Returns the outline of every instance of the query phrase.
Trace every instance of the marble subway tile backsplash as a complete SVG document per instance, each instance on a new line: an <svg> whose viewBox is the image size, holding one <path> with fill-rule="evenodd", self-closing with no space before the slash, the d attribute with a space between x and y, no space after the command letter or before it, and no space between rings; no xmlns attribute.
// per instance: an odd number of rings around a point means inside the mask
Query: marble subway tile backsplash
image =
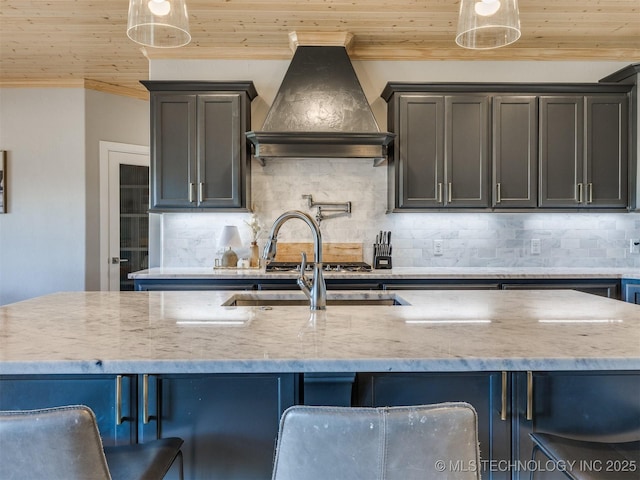
<svg viewBox="0 0 640 480"><path fill-rule="evenodd" d="M640 212L626 213L566 213L556 212L508 213L479 212L427 213L387 213L387 168L373 167L370 160L270 160L263 168L254 161L252 168L253 205L262 227L258 244L262 247L273 221L286 210L296 209L315 215L315 208L311 210L302 195L310 193L317 202L352 202L352 215L321 221L322 241L363 243L366 262L372 262L372 245L379 230L392 231L393 265L397 267L511 267L591 267L640 268L640 255L629 253L629 239L640 239ZM251 235L249 227L244 223L251 217L249 213L172 213L161 215L160 267L211 267L221 253L216 243L224 225L238 225L245 247L237 251L240 257L247 256ZM309 230L303 222L292 220L281 228L279 242L311 241ZM433 240L443 240L443 255L434 255ZM531 239L540 239L540 254L532 254Z"/></svg>

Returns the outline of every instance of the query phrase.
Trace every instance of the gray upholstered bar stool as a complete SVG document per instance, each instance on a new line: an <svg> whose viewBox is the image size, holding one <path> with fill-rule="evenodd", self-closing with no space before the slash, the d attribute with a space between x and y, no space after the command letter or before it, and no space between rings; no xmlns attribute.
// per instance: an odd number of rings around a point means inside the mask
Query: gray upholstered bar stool
<svg viewBox="0 0 640 480"><path fill-rule="evenodd" d="M325 480L329 479L404 480L431 479L479 480L480 468L476 413L471 405L459 402L419 406L371 408L294 406L288 409L282 414L272 480Z"/></svg>
<svg viewBox="0 0 640 480"><path fill-rule="evenodd" d="M537 432L529 434L534 443L532 459L536 461L536 455L538 451L542 453L558 466L557 471L561 472L568 478L572 480L638 480L640 476L640 441L612 443L577 440L550 434ZM535 480L536 472L532 469L530 477Z"/></svg>
<svg viewBox="0 0 640 480"><path fill-rule="evenodd" d="M92 410L85 406L68 406L26 411L0 411L0 479L8 480L161 480L174 462L181 454L182 438L168 438L137 445L120 446L103 448L95 416ZM182 464L180 464L180 478L182 478Z"/></svg>

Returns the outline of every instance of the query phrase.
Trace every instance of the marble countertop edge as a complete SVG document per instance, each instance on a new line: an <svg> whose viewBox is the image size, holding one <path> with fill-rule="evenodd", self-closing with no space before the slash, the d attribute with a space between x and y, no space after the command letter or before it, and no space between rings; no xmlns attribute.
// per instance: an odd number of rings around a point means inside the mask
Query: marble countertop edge
<svg viewBox="0 0 640 480"><path fill-rule="evenodd" d="M410 373L417 372L449 373L462 372L492 372L507 371L512 372L535 371L640 371L640 358L535 358L404 359L369 359L347 360L306 359L262 360L253 359L241 360L164 360L68 361L34 361L0 362L0 375L89 375L100 374L123 375L148 374L152 375L171 374L236 374L313 373L378 372Z"/></svg>

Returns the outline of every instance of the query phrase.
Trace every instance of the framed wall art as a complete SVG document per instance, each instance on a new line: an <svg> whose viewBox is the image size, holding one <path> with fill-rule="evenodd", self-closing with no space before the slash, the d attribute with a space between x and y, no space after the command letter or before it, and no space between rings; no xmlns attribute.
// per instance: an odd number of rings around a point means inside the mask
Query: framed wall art
<svg viewBox="0 0 640 480"><path fill-rule="evenodd" d="M7 197L6 190L7 190L6 185L7 181L6 170L6 151L0 149L0 214L7 212L6 205L7 205L6 201Z"/></svg>

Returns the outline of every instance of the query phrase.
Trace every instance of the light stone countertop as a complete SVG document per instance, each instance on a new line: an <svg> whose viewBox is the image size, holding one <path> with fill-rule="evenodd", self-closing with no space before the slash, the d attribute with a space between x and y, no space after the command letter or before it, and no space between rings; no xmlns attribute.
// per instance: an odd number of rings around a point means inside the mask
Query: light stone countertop
<svg viewBox="0 0 640 480"><path fill-rule="evenodd" d="M325 278L346 279L365 278L392 279L498 279L580 279L615 278L636 279L640 280L640 270L627 268L559 268L537 267L502 267L498 268L484 267L400 267L386 270L382 269L365 272L324 272ZM227 279L250 278L295 278L296 274L292 272L265 272L264 268L260 269L223 269L188 267L181 268L177 267L168 268L156 267L128 274L130 279Z"/></svg>
<svg viewBox="0 0 640 480"><path fill-rule="evenodd" d="M193 373L416 371L640 370L640 306L570 290L541 291L498 290L476 291L444 291L399 291L395 293L411 305L393 306L328 306L326 311L312 314L307 306L231 307L221 306L230 296L247 292L178 291L154 292L73 292L53 294L0 307L0 374ZM375 299L391 292L330 291L328 296L366 295ZM302 292L280 291L247 294L277 296L298 295Z"/></svg>

